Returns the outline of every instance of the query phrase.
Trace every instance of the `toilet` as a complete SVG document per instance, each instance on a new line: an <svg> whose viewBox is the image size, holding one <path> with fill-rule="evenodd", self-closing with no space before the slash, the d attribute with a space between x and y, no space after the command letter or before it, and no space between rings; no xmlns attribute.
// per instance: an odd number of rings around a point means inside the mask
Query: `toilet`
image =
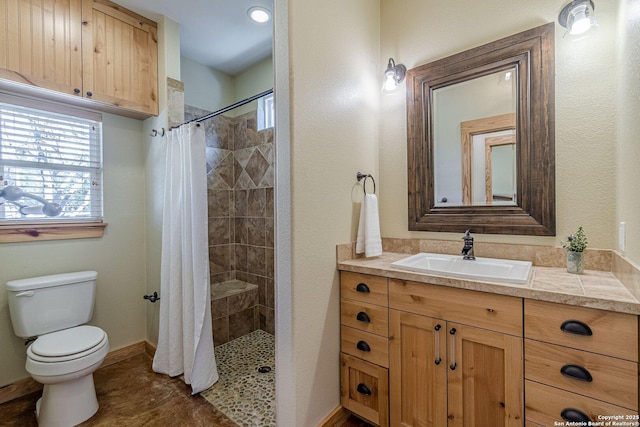
<svg viewBox="0 0 640 427"><path fill-rule="evenodd" d="M95 296L97 273L93 271L84 271L17 280L7 282L8 298L11 321L16 335L25 339L37 337L27 349L26 369L34 380L44 385L43 394L35 406L39 426L67 427L79 424L93 416L99 408L93 380L93 373L102 363L109 350L108 335L100 328L84 324L92 318Z"/></svg>

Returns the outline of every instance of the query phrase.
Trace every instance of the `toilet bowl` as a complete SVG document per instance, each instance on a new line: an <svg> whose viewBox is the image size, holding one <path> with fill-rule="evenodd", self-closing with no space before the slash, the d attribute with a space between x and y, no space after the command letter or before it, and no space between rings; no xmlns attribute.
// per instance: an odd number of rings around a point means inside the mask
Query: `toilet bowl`
<svg viewBox="0 0 640 427"><path fill-rule="evenodd" d="M43 394L36 407L37 418L39 426L70 426L78 424L93 416L98 411L98 406L92 374L102 363L109 349L108 338L102 329L93 326L83 325L43 335L30 345L27 351L26 369L35 381L44 384Z"/></svg>
<svg viewBox="0 0 640 427"><path fill-rule="evenodd" d="M103 362L109 350L108 335L98 327L84 324L92 318L97 272L87 271L16 280L7 283L11 319L16 335L24 338L37 337L27 349L25 368L34 380L44 385L43 394L36 404L36 413L39 427L67 427L79 424L93 416L99 408L94 386L93 373Z"/></svg>

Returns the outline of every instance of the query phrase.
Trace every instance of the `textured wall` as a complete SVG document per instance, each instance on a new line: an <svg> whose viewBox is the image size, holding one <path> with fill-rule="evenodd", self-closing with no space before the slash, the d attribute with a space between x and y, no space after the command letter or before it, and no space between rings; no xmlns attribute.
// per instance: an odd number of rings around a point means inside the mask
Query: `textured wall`
<svg viewBox="0 0 640 427"><path fill-rule="evenodd" d="M107 224L103 238L19 243L4 243L0 245L0 257L2 264L0 271L0 359L2 366L0 370L0 386L4 385L29 376L24 369L26 350L22 340L15 336L12 328L4 284L9 280L75 271L94 270L98 272L97 290L93 320L89 323L102 328L108 334L111 350L145 340L145 302L142 298L145 292L144 163L142 144L142 126L141 121L103 114L104 164L104 220Z"/></svg>
<svg viewBox="0 0 640 427"><path fill-rule="evenodd" d="M616 134L615 57L617 2L597 2L596 13L600 26L581 39L569 37L563 39L564 29L556 24L556 201L557 237L534 237L487 235L477 237L483 241L555 245L580 225L584 226L593 248L614 248ZM445 2L433 0L382 0L381 70L389 56L411 68L549 22L556 21L561 5L557 0L546 0L526 3L491 0L480 2ZM406 123L405 90L403 84L400 91L382 99L382 111L380 148L381 228L382 236L460 239L458 234L409 232L407 226Z"/></svg>
<svg viewBox="0 0 640 427"><path fill-rule="evenodd" d="M640 266L640 136L640 65L640 0L620 0L618 52L618 114L617 118L618 144L617 158L618 162L617 178L618 198L617 220L626 222L626 248L625 255Z"/></svg>
<svg viewBox="0 0 640 427"><path fill-rule="evenodd" d="M362 192L354 189L357 171L374 174L377 182L379 103L382 70L379 65L379 3L369 0L337 1L294 0L289 2L289 43L291 90L291 140L290 144L291 166L292 323L293 367L288 375L295 383L295 421L284 425L314 426L339 404L339 291L335 260L335 244L355 239L355 219ZM280 325L276 336L287 331L289 325ZM288 378L278 377L288 387ZM289 297L278 296L278 304ZM279 414L278 420L290 418ZM288 403L282 402L279 411ZM281 336L285 343L290 338Z"/></svg>

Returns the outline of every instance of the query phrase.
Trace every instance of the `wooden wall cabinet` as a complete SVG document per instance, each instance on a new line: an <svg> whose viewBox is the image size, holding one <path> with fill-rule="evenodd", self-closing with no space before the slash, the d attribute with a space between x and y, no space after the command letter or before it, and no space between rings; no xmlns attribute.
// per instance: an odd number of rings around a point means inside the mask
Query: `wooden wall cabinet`
<svg viewBox="0 0 640 427"><path fill-rule="evenodd" d="M157 24L107 0L0 0L0 79L20 84L11 86L12 90L33 94L32 88L44 89L97 103L84 102L95 108L107 107L106 111L128 115L146 117L158 114L157 83ZM51 92L44 96L64 102L71 100L75 104L74 98L54 98Z"/></svg>

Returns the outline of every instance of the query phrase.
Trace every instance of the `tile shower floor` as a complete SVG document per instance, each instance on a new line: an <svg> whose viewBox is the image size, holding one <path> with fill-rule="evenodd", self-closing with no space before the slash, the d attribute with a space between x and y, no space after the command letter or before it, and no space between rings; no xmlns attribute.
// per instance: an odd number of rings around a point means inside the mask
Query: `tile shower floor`
<svg viewBox="0 0 640 427"><path fill-rule="evenodd" d="M217 409L240 426L245 427L275 427L275 364L274 351L275 343L274 336L261 330L257 330L251 333L238 338L215 348L216 360L220 378L217 383L201 395ZM271 368L270 372L262 373L258 372L258 367L267 366Z"/></svg>

